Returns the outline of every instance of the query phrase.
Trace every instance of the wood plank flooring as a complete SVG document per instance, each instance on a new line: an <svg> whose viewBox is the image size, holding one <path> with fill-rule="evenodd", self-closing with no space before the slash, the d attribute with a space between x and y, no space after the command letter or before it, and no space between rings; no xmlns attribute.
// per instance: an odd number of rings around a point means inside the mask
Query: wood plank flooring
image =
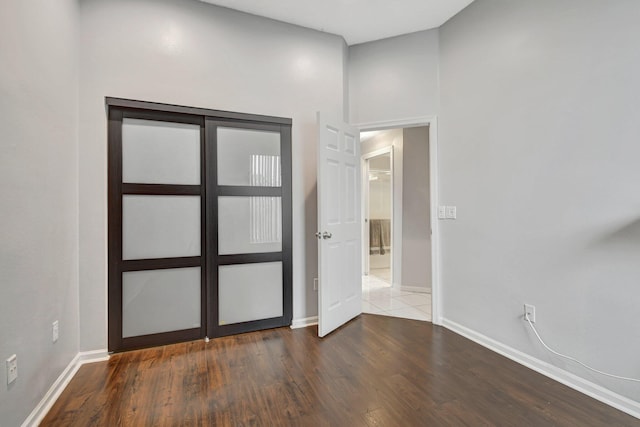
<svg viewBox="0 0 640 427"><path fill-rule="evenodd" d="M640 421L532 371L447 330L425 322L364 314L324 339L318 339L316 327L297 329L281 328L212 340L208 343L198 341L112 355L110 361L83 365L44 420L42 426L412 426L639 426Z"/></svg>

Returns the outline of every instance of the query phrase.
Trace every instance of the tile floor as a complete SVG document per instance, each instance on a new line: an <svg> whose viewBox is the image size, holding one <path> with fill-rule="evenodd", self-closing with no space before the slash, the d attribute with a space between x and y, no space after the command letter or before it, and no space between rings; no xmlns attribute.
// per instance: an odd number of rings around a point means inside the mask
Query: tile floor
<svg viewBox="0 0 640 427"><path fill-rule="evenodd" d="M362 287L362 312L367 313L427 321L431 321L431 294L402 291L398 289L392 288L389 282L384 280L389 277L389 270L384 271L372 270L368 276L363 276Z"/></svg>

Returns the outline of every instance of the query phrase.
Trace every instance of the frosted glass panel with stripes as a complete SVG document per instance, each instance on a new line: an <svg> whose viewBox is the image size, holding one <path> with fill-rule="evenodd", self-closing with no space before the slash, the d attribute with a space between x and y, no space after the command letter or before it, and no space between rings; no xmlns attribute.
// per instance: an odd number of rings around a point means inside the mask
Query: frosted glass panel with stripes
<svg viewBox="0 0 640 427"><path fill-rule="evenodd" d="M218 185L281 187L280 133L276 132L245 129L218 127L217 132L217 167Z"/></svg>
<svg viewBox="0 0 640 427"><path fill-rule="evenodd" d="M219 267L219 325L223 325L283 316L283 309L282 262L270 262L268 263L259 263L232 265L224 265Z"/></svg>
<svg viewBox="0 0 640 427"><path fill-rule="evenodd" d="M199 125L136 119L124 118L122 128L122 174L124 183L167 184L200 185L200 145L201 133Z"/></svg>
<svg viewBox="0 0 640 427"><path fill-rule="evenodd" d="M184 268L126 272L122 273L122 338L200 327L201 315L201 267Z"/></svg>
<svg viewBox="0 0 640 427"><path fill-rule="evenodd" d="M220 196L218 200L218 246L219 254L232 254L270 252L278 252L282 250L282 206L280 197L254 197L232 196Z"/></svg>

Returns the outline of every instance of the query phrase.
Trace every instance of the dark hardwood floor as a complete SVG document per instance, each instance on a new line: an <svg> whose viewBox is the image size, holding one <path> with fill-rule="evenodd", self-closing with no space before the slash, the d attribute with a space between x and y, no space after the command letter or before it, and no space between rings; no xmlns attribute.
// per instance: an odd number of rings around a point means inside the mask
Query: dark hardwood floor
<svg viewBox="0 0 640 427"><path fill-rule="evenodd" d="M110 361L83 365L43 422L42 426L321 426L636 426L640 421L534 372L443 328L424 322L364 314L324 339L317 338L315 327L294 330L283 328L216 339L209 342L198 341L112 355Z"/></svg>

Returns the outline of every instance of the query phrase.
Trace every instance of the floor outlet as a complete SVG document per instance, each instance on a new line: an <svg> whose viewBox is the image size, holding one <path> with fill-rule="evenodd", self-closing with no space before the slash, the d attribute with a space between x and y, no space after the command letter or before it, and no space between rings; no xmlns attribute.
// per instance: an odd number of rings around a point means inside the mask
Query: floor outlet
<svg viewBox="0 0 640 427"><path fill-rule="evenodd" d="M531 322L535 324L536 319L535 306L529 304L525 304L524 307L524 315L523 317L526 322L527 316Z"/></svg>
<svg viewBox="0 0 640 427"><path fill-rule="evenodd" d="M52 342L56 342L58 340L59 336L59 324L58 320L57 320L52 323Z"/></svg>
<svg viewBox="0 0 640 427"><path fill-rule="evenodd" d="M17 364L17 357L15 354L6 360L7 378L7 384L11 384L12 383L16 380L18 375Z"/></svg>

